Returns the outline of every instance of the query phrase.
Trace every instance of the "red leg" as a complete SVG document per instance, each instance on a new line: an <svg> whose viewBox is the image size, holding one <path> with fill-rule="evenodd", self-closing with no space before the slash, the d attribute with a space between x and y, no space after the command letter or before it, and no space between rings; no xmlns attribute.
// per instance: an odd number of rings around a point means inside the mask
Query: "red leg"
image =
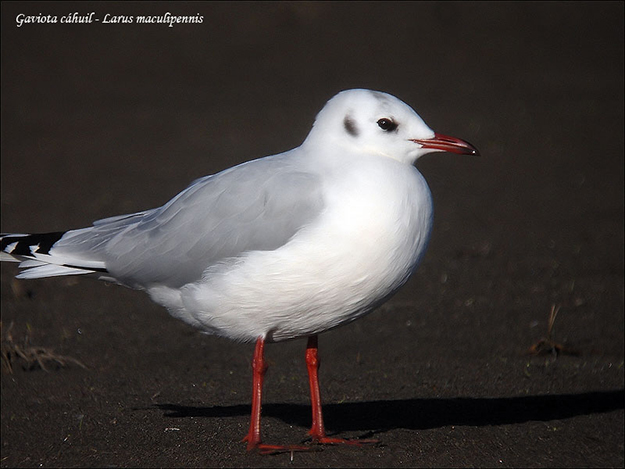
<svg viewBox="0 0 625 469"><path fill-rule="evenodd" d="M313 437L313 440L319 440L326 437L323 419L318 377L319 360L318 355L318 337L315 335L309 337L306 352L306 361L309 378L312 413L312 425L311 429L308 433Z"/></svg>
<svg viewBox="0 0 625 469"><path fill-rule="evenodd" d="M306 352L306 360L309 377L312 412L312 425L311 429L308 433L312 436L313 441L323 444L351 444L356 445L373 443L377 443L379 440L348 440L340 438L331 438L326 435L323 419L319 387L318 372L320 362L318 356L318 337L315 335L309 337Z"/></svg>
<svg viewBox="0 0 625 469"><path fill-rule="evenodd" d="M252 364L253 372L253 383L252 406L250 425L248 433L241 441L247 441L247 451L258 448L262 454L267 454L281 452L288 452L309 450L310 448L303 446L293 446L269 445L261 443L260 432L260 425L263 381L267 366L264 360L264 348L265 342L264 338L260 337L257 340Z"/></svg>
<svg viewBox="0 0 625 469"><path fill-rule="evenodd" d="M252 403L251 418L249 432L243 440L248 442L247 448L249 451L260 444L260 428L261 406L263 381L267 366L264 360L264 339L259 337L257 340L252 363L253 375L253 384Z"/></svg>

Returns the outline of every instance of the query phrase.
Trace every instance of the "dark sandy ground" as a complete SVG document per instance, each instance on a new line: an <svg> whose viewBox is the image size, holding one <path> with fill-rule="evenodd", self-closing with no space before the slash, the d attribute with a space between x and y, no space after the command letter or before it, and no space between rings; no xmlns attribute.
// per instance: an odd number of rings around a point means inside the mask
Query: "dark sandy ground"
<svg viewBox="0 0 625 469"><path fill-rule="evenodd" d="M431 155L417 162L435 196L435 226L429 251L415 276L392 300L366 318L320 337L321 376L328 431L347 437L372 436L382 443L371 447L326 447L318 451L268 457L246 452L241 440L248 424L252 346L204 336L172 318L141 293L84 279L14 281L15 265L2 265L2 346L72 357L88 367L43 360L48 372L14 358L12 374L2 373L2 467L234 466L371 467L448 466L623 467L623 396L623 3L235 3L2 3L2 231L53 231L89 225L94 219L159 206L197 177L299 145L324 102L340 90L359 86L387 91L410 103L436 131L468 139L483 151L481 159L445 154ZM310 423L303 340L268 346L269 367L262 429L267 443L301 442ZM86 15L201 14L205 21L198 25L60 24L15 26L18 13L65 15L76 11ZM549 312L554 304L560 308L551 339L565 347L560 355L529 356L526 351L547 334Z"/></svg>

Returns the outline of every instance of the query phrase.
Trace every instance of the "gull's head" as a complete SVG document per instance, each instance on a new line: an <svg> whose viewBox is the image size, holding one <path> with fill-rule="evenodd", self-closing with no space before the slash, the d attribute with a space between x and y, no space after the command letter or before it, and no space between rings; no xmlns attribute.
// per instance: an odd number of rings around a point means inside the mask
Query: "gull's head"
<svg viewBox="0 0 625 469"><path fill-rule="evenodd" d="M362 89L355 89L341 92L329 100L317 116L312 130L304 143L308 145L321 146L332 146L354 151L385 156L411 165L419 157L430 152L443 151L468 155L479 155L478 150L466 141L436 133L428 127L418 114L408 105L391 95L381 92Z"/></svg>

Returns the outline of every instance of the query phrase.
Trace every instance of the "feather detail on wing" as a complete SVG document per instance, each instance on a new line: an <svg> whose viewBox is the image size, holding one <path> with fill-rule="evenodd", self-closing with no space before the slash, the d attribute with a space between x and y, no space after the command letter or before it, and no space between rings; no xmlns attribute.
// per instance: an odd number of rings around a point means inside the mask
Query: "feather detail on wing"
<svg viewBox="0 0 625 469"><path fill-rule="evenodd" d="M24 269L17 278L36 278L65 275L92 274L135 288L144 289L154 285L162 285L173 288L200 280L204 271L213 265L255 250L274 250L285 244L303 227L315 220L324 208L320 181L315 173L295 169L286 153L248 162L220 173L197 180L162 207L133 214L116 216L96 221L91 227L59 233L2 235L1 259L23 262L19 266Z"/></svg>

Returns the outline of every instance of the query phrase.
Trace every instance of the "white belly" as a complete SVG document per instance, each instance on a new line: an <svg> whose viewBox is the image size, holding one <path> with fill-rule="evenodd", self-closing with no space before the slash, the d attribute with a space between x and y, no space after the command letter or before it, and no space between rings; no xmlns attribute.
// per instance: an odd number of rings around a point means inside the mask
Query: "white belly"
<svg viewBox="0 0 625 469"><path fill-rule="evenodd" d="M203 280L173 292L162 288L149 291L154 300L168 307L173 315L207 332L237 340L251 341L261 336L270 341L279 341L320 333L366 314L406 282L425 250L432 225L431 195L425 181L416 169L389 160L381 162L376 170L354 171L353 175L341 174L326 192L327 210L312 224L302 230L285 245L275 251L252 251L229 263L212 266L206 271Z"/></svg>

